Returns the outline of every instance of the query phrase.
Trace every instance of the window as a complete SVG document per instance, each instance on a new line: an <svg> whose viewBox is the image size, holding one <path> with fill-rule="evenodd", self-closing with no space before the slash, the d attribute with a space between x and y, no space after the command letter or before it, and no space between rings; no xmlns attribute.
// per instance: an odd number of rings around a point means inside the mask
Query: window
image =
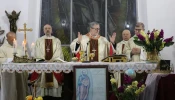
<svg viewBox="0 0 175 100"><path fill-rule="evenodd" d="M44 35L43 31L43 27L45 24L49 24L52 26L53 30L53 35L59 38L62 44L64 56L65 56L65 60L70 61L71 55L71 51L69 47L70 44L73 39L77 38L78 31L82 33L80 34L86 34L88 31L88 23L94 21L96 21L100 23L100 34L105 37L109 38L109 34L110 35L114 32L118 33L117 34L116 41L117 42L121 41L121 34L124 29L127 28L131 31L132 34L134 34L134 27L136 23L136 0L42 0L42 4L41 23L41 29L40 36Z"/></svg>

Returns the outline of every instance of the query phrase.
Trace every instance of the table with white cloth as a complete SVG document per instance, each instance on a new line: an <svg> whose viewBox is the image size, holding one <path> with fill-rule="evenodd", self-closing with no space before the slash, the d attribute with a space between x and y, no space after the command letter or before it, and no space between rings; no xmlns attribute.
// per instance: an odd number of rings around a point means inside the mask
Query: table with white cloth
<svg viewBox="0 0 175 100"><path fill-rule="evenodd" d="M73 62L66 62L64 63L3 63L1 66L1 72L5 72L6 71L10 73L16 72L20 73L24 71L29 71L27 72L31 73L35 71L35 72L39 73L43 72L50 73L54 71L56 73L65 72L63 73L68 73L72 71L73 71L73 66L78 65L86 66L93 65L108 65L108 71L110 72L114 72L118 71L119 72L123 72L130 68L134 70L139 73L145 72L149 73L157 67L157 63L153 63L139 62L117 62L113 63L103 62L93 62L89 63Z"/></svg>
<svg viewBox="0 0 175 100"><path fill-rule="evenodd" d="M49 73L53 72L58 73L62 72L67 73L69 73L73 71L73 67L76 66L83 66L100 65L106 65L108 66L108 70L110 73L119 72L123 72L130 68L134 70L138 73L146 72L149 73L157 67L157 64L155 63L137 62L116 62L112 63L106 62L92 62L88 63L74 62L66 62L62 63L5 63L1 64L1 83L2 83L3 79L4 79L2 73L7 72L12 73L16 72L17 73L22 73L27 71L27 72L31 73L35 71L35 72L39 73L44 72ZM7 98L3 96L3 91L5 91L4 85L6 85L7 84L1 84L1 100L8 100L3 98ZM11 93L7 95L13 97L13 95L15 94ZM12 100L17 100L15 99L14 99Z"/></svg>

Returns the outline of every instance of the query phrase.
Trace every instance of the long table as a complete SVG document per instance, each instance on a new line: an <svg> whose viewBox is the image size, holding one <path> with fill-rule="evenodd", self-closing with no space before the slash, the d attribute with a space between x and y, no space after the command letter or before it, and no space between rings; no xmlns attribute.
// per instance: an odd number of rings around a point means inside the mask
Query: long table
<svg viewBox="0 0 175 100"><path fill-rule="evenodd" d="M146 72L147 73L151 73L157 66L157 64L155 63L137 62L117 62L113 63L103 62L92 62L88 63L74 62L66 62L62 63L5 63L1 64L0 71L1 69L1 100L8 100L12 99L15 100L24 100L21 98L25 98L25 94L23 94L23 95L24 96L19 98L17 94L19 94L18 92L16 95L15 89L21 87L21 89L25 88L25 86L18 86L16 74L17 75L19 76L20 73L28 72L29 73L35 72L39 73L44 72L49 73L53 72L60 73L60 72L69 73L73 72L74 65L75 66L86 66L102 65L106 65L108 66L108 70L110 73L121 72L121 73L126 71L126 70L131 68L132 69L136 71L138 73ZM21 93L24 93L24 90L20 90L20 95L22 95ZM9 82L5 82L6 79ZM14 83L16 84L12 84L12 82ZM22 78L24 78L23 76Z"/></svg>

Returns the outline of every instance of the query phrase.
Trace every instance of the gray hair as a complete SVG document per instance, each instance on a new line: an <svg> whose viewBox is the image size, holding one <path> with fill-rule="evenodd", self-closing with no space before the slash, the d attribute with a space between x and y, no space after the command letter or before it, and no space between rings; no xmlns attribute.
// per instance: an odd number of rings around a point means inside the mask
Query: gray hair
<svg viewBox="0 0 175 100"><path fill-rule="evenodd" d="M99 25L99 23L97 22L90 22L89 24L89 28L93 28L94 25Z"/></svg>

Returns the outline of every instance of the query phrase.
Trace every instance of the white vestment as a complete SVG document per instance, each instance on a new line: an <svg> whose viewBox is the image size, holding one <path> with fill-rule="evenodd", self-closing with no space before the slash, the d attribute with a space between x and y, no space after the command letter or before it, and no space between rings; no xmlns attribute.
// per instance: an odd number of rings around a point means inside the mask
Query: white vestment
<svg viewBox="0 0 175 100"><path fill-rule="evenodd" d="M13 72L13 73L6 72L2 72L1 75L2 75L1 78L1 100L25 100L25 97L28 95L27 90L27 80L28 76L26 72L22 73ZM2 63L6 62L7 58L13 58L13 54L14 50L13 46L9 45L6 40L6 42L0 47L0 63ZM17 46L16 52L17 50L17 56L22 57L24 53L22 48L18 47Z"/></svg>
<svg viewBox="0 0 175 100"><path fill-rule="evenodd" d="M86 35L82 35L82 38L80 46L77 50L75 50L76 48L76 44L78 40L78 38L73 40L73 41L70 45L71 51L74 53L78 53L80 51L80 47L81 47L81 51L86 51L87 55L91 54L90 53L90 38ZM108 57L109 53L109 49L110 43L105 37L101 36L98 38L98 61L100 61L106 57ZM87 61L89 61L89 57L87 57Z"/></svg>
<svg viewBox="0 0 175 100"><path fill-rule="evenodd" d="M145 50L144 51L143 47L139 46L134 43L134 41L133 41L135 36L133 36L133 37L129 39L128 44L127 43L125 47L127 48L124 48L124 53L128 56L130 56L131 60L131 61L135 62L139 61L146 60L146 54L147 54ZM132 55L131 57L131 52L133 48L140 48L141 49L141 53L140 54Z"/></svg>
<svg viewBox="0 0 175 100"><path fill-rule="evenodd" d="M125 46L128 42L129 41L122 40L121 42L117 43L115 52L116 52L117 55L123 54L123 51L121 50L124 50ZM115 72L114 75L115 80L116 79L118 83L118 87L122 86L121 85L121 73L119 72ZM124 48L123 46L124 43Z"/></svg>
<svg viewBox="0 0 175 100"><path fill-rule="evenodd" d="M52 39L53 51L53 55L51 59L53 61L57 61L55 60L61 61L59 60L64 60L64 57L62 51L61 43L59 39L53 36L47 37L48 36L43 36L36 41L35 50L35 56L36 54L35 58L40 59L45 59L45 39ZM53 78L53 82L54 86L51 88L44 88L46 87L45 84L46 84L45 73L43 72L39 80L38 79L38 83L41 89L41 92L39 88L38 90L40 91L37 91L36 95L39 96L46 96L61 97L62 86L58 84L58 83L55 77Z"/></svg>
<svg viewBox="0 0 175 100"><path fill-rule="evenodd" d="M121 42L117 43L116 48L116 54L123 54L122 47L123 43L124 44L123 51L125 47L125 46L128 42L129 41L122 40Z"/></svg>

